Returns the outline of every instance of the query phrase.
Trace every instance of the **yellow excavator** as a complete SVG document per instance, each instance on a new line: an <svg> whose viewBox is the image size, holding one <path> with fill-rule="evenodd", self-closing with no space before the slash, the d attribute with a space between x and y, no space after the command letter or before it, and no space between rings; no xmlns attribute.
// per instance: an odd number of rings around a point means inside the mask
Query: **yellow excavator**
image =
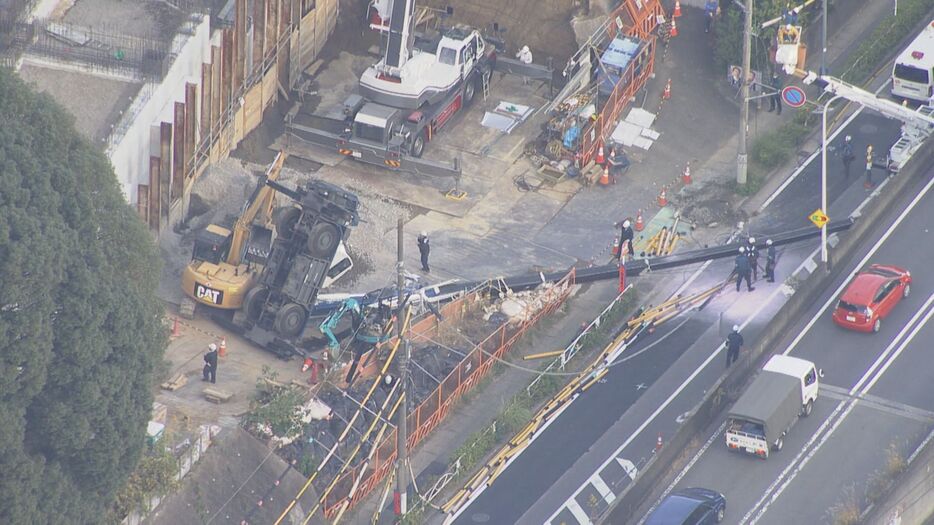
<svg viewBox="0 0 934 525"><path fill-rule="evenodd" d="M212 223L196 235L191 262L186 267L182 276L182 286L184 293L198 304L226 310L235 310L240 308L247 292L251 289L265 262L273 239L274 224L273 209L275 205L276 190L266 184L267 180L276 181L279 176L286 157L285 152L279 152L261 179L243 211L231 230Z"/></svg>

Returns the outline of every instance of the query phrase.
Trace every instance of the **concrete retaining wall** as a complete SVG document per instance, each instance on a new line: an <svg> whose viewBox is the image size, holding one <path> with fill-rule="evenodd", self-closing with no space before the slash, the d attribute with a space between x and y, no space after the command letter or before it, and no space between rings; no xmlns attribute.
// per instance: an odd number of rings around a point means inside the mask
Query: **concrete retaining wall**
<svg viewBox="0 0 934 525"><path fill-rule="evenodd" d="M633 515L667 475L672 464L680 455L694 452L688 448L692 441L717 418L721 417L722 410L734 401L728 393L739 393L774 347L803 312L817 299L827 286L856 254L856 249L877 222L904 191L914 182L923 180L934 163L934 148L929 145L920 150L906 165L900 173L892 177L874 194L849 232L841 236L839 244L830 251L832 267L828 273L819 268L806 277L796 274L800 283L795 292L766 327L758 339L735 366L717 380L703 400L694 408L677 432L640 472L638 478L615 500L614 504L598 522L602 524L608 515L628 515L633 524L642 516Z"/></svg>

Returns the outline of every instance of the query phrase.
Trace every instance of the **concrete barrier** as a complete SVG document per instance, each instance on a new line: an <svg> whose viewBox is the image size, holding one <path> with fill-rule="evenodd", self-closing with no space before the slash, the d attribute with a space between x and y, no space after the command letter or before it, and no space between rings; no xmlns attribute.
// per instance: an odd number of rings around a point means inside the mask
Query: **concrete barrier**
<svg viewBox="0 0 934 525"><path fill-rule="evenodd" d="M631 485L619 495L605 514L596 520L597 523L635 523L641 517L633 515L670 471L669 467L680 455L694 452L688 448L692 441L722 413L723 408L731 404L756 372L774 345L778 343L800 316L821 294L827 285L833 281L856 253L856 248L898 197L914 182L923 180L934 161L934 146L921 148L898 174L891 177L879 193L874 195L861 211L856 223L830 252L831 270L818 269L800 281L795 292L781 308L739 362L721 376L708 391L707 395L695 407L672 438L648 462Z"/></svg>

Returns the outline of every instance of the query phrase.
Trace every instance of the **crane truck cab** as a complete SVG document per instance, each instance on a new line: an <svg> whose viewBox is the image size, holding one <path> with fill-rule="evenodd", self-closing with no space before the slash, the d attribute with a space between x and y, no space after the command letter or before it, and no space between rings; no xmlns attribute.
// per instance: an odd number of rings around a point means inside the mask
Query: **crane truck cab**
<svg viewBox="0 0 934 525"><path fill-rule="evenodd" d="M748 453L767 460L771 450L779 451L783 448L784 437L800 416L809 416L819 395L819 379L824 373L813 363L803 359L782 355L774 355L766 364L752 383L729 411L725 439L728 450Z"/></svg>

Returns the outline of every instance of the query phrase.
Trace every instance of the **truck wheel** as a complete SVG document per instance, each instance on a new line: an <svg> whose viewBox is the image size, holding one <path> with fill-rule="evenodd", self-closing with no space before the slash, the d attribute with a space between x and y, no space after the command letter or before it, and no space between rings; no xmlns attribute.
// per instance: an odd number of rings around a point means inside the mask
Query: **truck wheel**
<svg viewBox="0 0 934 525"><path fill-rule="evenodd" d="M476 87L476 83L479 79L479 76L471 80L466 83L464 90L464 106L468 106L473 100L475 96Z"/></svg>
<svg viewBox="0 0 934 525"><path fill-rule="evenodd" d="M810 415L812 411L813 407L813 400L809 400L806 404L803 411L803 415L806 417Z"/></svg>
<svg viewBox="0 0 934 525"><path fill-rule="evenodd" d="M297 335L301 332L304 326L306 317L305 309L300 305L293 303L289 303L283 307L276 313L275 322L275 328L279 334L290 337Z"/></svg>
<svg viewBox="0 0 934 525"><path fill-rule="evenodd" d="M337 227L329 223L318 223L312 229L307 242L307 247L308 251L312 256L329 260L340 242L341 237Z"/></svg>
<svg viewBox="0 0 934 525"><path fill-rule="evenodd" d="M773 447L775 451L781 451L783 447L783 437L779 437L776 441Z"/></svg>
<svg viewBox="0 0 934 525"><path fill-rule="evenodd" d="M244 298L241 308L245 314L248 321L256 321L260 317L261 313L269 294L269 290L265 286L257 285L248 291Z"/></svg>
<svg viewBox="0 0 934 525"><path fill-rule="evenodd" d="M276 209L273 214L273 221L276 228L276 235L285 238L290 238L299 219L301 214L301 210L293 206L285 206Z"/></svg>
<svg viewBox="0 0 934 525"><path fill-rule="evenodd" d="M880 331L881 327L881 319L877 318L873 325L872 330L874 333L878 333Z"/></svg>
<svg viewBox="0 0 934 525"><path fill-rule="evenodd" d="M425 144L425 136L424 132L420 132L414 139L410 148L410 155L415 158L420 158L424 152Z"/></svg>

